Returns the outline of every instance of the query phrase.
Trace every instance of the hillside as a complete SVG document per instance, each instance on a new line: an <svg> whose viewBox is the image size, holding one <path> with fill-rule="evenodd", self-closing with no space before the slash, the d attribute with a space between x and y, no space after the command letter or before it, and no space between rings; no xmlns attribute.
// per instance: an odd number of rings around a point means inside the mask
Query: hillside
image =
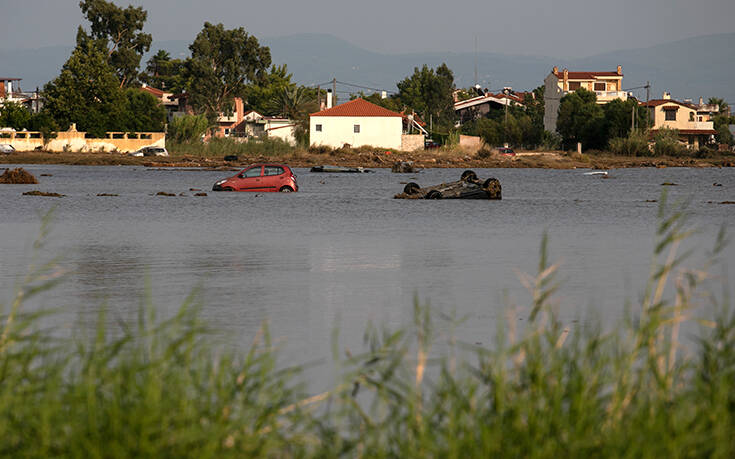
<svg viewBox="0 0 735 459"><path fill-rule="evenodd" d="M498 53L478 53L477 60L481 84L492 89L511 86L517 89L531 89L543 84L543 79L554 65L581 70L612 70L618 65L624 66L624 88L639 86L650 80L652 87L652 97L658 97L662 91L669 90L675 98L721 97L735 105L735 87L732 83L735 72L735 33L696 37L645 48L615 51L577 59L557 59L550 57L509 55ZM326 34L301 34L288 36L262 39L262 43L271 47L274 64L287 63L297 82L304 84L319 84L335 78L341 81L393 91L396 83L412 72L414 67L426 64L433 67L444 62L454 71L458 87L474 85L475 54L471 51L460 53L420 53L382 54L363 49L348 42ZM21 86L28 91L40 86L56 75L71 51L69 46L56 46L30 50L0 50L1 76L24 78ZM152 52L164 48L175 57L185 56L188 51L186 41L154 42ZM646 96L642 90L637 95Z"/></svg>

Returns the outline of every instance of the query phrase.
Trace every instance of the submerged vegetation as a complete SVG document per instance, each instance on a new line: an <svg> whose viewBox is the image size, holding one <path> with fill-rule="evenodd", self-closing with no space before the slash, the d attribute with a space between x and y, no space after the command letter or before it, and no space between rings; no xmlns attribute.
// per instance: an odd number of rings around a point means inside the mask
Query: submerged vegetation
<svg viewBox="0 0 735 459"><path fill-rule="evenodd" d="M38 180L29 172L22 168L17 168L15 169L6 169L0 177L0 183L5 184L37 184Z"/></svg>
<svg viewBox="0 0 735 459"><path fill-rule="evenodd" d="M4 456L184 456L191 457L256 456L361 457L622 456L641 457L692 456L733 457L735 453L735 315L728 301L727 280L711 277L726 241L721 231L704 266L688 270L681 246L690 231L684 212L669 211L663 194L650 279L638 307L630 307L627 319L609 331L563 323L556 312L557 266L549 263L544 237L537 275L521 278L533 295L529 308L509 310L506 323L499 324L495 345L487 347L463 343L451 335L445 345L430 308L414 303L414 323L397 330L370 328L365 332L365 352L336 359L343 381L325 393L306 394L297 368L280 368L267 328L263 328L247 351L230 353L208 346L209 330L198 320L196 295L192 295L173 318L157 319L151 306L141 308L137 322L111 332L102 313L93 338L65 341L39 326L46 313L23 310L27 299L63 280L54 263L33 264L3 315L0 330L0 452ZM695 340L683 339L682 327L698 324L702 327ZM39 247L48 234L47 222L43 223ZM717 285L725 287L725 295L716 294ZM709 318L702 305L715 312Z"/></svg>

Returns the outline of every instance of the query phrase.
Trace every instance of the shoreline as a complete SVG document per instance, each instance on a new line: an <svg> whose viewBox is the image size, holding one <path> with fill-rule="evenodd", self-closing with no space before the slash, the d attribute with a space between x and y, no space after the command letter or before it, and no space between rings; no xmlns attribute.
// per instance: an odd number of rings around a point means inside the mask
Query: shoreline
<svg viewBox="0 0 735 459"><path fill-rule="evenodd" d="M49 164L95 166L127 165L132 166L190 168L236 169L258 162L284 163L294 167L311 167L317 165L330 165L371 168L389 168L397 161L412 161L415 167L423 169L432 168L530 168L553 169L606 169L652 167L660 168L671 167L735 167L735 155L717 155L710 158L676 157L629 157L606 154L600 155L582 155L553 152L521 152L512 157L495 155L483 159L456 151L430 150L414 153L390 152L357 152L346 154L323 153L317 154L304 151L275 155L241 155L237 161L228 161L218 158L173 153L167 157L133 157L111 153L67 153L21 152L0 156L0 166L19 164Z"/></svg>

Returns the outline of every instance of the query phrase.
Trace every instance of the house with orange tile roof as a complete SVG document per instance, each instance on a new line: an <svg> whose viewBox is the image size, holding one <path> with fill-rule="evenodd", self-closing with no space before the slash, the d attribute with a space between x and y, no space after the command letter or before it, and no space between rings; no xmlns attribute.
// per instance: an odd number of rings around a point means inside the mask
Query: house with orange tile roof
<svg viewBox="0 0 735 459"><path fill-rule="evenodd" d="M701 113L696 105L671 99L670 93L664 93L661 99L655 99L641 104L648 107L650 116L653 126L649 132L653 135L662 128L677 129L680 141L687 144L690 149L698 149L702 145L713 142L715 133L714 124L710 119L708 115Z"/></svg>
<svg viewBox="0 0 735 459"><path fill-rule="evenodd" d="M403 115L358 98L349 102L311 114L310 119L310 142L312 146L326 146L334 148L339 148L348 145L352 147L369 146L388 149L403 149ZM421 146L423 149L423 135L421 135Z"/></svg>
<svg viewBox="0 0 735 459"><path fill-rule="evenodd" d="M545 86L544 100L545 104L544 129L551 132L555 132L561 98L581 88L591 91L596 94L598 104L605 104L616 99L627 100L627 93L622 90L622 81L623 75L621 66L617 66L616 71L570 71L566 68L561 71L556 66L544 80Z"/></svg>

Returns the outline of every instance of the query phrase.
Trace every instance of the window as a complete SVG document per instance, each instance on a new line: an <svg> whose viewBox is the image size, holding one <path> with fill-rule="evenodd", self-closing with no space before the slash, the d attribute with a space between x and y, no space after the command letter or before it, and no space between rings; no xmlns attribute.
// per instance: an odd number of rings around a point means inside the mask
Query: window
<svg viewBox="0 0 735 459"><path fill-rule="evenodd" d="M315 131L318 132L322 132L322 124L316 124L315 127Z"/></svg>
<svg viewBox="0 0 735 459"><path fill-rule="evenodd" d="M676 110L665 110L665 120L668 121L676 121Z"/></svg>
<svg viewBox="0 0 735 459"><path fill-rule="evenodd" d="M689 121L691 122L695 121L695 117L693 112L690 112L689 115Z"/></svg>
<svg viewBox="0 0 735 459"><path fill-rule="evenodd" d="M599 83L595 82L597 83L594 83L594 90L597 91L605 91L606 89L606 84L603 82Z"/></svg>
<svg viewBox="0 0 735 459"><path fill-rule="evenodd" d="M569 89L570 91L574 91L579 89L581 84L580 82L569 82Z"/></svg>
<svg viewBox="0 0 735 459"><path fill-rule="evenodd" d="M360 126L361 125L357 124L353 126L353 129L354 133L360 133Z"/></svg>
<svg viewBox="0 0 735 459"><path fill-rule="evenodd" d="M267 176L277 176L283 174L284 172L283 168L275 166L265 166L264 171L264 175Z"/></svg>
<svg viewBox="0 0 735 459"><path fill-rule="evenodd" d="M231 132L231 129L227 128L224 129L224 134L225 136L229 136Z"/></svg>
<svg viewBox="0 0 735 459"><path fill-rule="evenodd" d="M261 175L261 168L260 166L256 166L245 171L242 175L243 177L247 178L260 177Z"/></svg>

